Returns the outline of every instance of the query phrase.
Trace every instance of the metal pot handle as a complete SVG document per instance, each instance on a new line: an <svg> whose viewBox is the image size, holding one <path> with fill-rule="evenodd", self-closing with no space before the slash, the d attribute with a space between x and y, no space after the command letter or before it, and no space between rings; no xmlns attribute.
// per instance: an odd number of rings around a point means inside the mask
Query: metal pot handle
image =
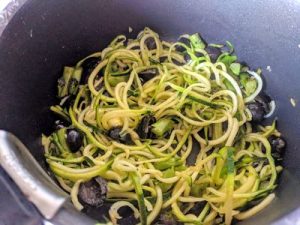
<svg viewBox="0 0 300 225"><path fill-rule="evenodd" d="M52 218L57 212L67 199L67 194L60 190L57 186L42 169L29 152L27 148L22 144L20 140L10 133L4 131L0 131L0 163L3 168L19 187L28 200L32 202L38 209L43 216L47 219Z"/></svg>
<svg viewBox="0 0 300 225"><path fill-rule="evenodd" d="M0 130L0 165L12 179L20 189L27 199L35 205L44 218L44 224L67 225L73 224L88 225L96 224L97 222L76 210L71 203L68 195L60 189L40 166L36 161L22 142L17 137L10 133L2 130Z"/></svg>

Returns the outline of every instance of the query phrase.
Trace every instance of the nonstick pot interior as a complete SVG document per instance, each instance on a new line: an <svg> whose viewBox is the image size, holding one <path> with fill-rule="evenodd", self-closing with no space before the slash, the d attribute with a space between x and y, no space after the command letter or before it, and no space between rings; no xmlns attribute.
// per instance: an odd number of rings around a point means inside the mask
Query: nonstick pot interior
<svg viewBox="0 0 300 225"><path fill-rule="evenodd" d="M134 37L143 27L148 26L158 32L162 38L173 40L181 34L199 32L209 42L223 43L227 40L232 42L241 61L245 61L253 68L262 67L265 81L266 92L272 96L278 104L275 114L278 119L279 128L289 143L284 162L285 169L280 181L277 191L278 198L260 214L242 224L268 224L300 206L300 197L297 192L298 184L300 177L300 155L298 151L300 144L300 103L293 107L290 102L290 97L300 101L300 2L292 0L241 1L199 0L153 0L149 1L133 0L50 0L46 1L28 0L12 19L0 38L0 128L8 130L17 135L29 148L36 159L44 166L43 151L40 144L40 135L51 131L54 119L49 110L49 106L55 103L56 81L61 74L63 65L72 65L85 56L106 46L113 37L121 33ZM133 27L133 32L128 34L128 26Z"/></svg>

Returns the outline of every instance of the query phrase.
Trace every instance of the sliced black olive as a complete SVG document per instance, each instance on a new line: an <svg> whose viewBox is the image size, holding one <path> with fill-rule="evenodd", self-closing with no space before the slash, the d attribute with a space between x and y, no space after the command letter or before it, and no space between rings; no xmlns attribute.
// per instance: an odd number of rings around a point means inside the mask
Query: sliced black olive
<svg viewBox="0 0 300 225"><path fill-rule="evenodd" d="M167 59L167 57L165 56L163 56L159 58L159 62L162 63L166 61Z"/></svg>
<svg viewBox="0 0 300 225"><path fill-rule="evenodd" d="M261 104L265 113L266 114L270 112L270 102L272 101L271 97L264 93L262 93L258 95L255 99L255 101Z"/></svg>
<svg viewBox="0 0 300 225"><path fill-rule="evenodd" d="M111 128L108 132L107 135L114 140L115 140L121 143L127 144L131 144L132 142L131 136L128 134L122 135L120 134L122 129L122 127L115 127Z"/></svg>
<svg viewBox="0 0 300 225"><path fill-rule="evenodd" d="M157 225L183 225L183 223L179 221L175 218L171 212L170 212L164 211L166 212L162 212L159 217L156 223L154 224Z"/></svg>
<svg viewBox="0 0 300 225"><path fill-rule="evenodd" d="M141 82L144 83L148 81L158 75L159 72L157 68L152 68L150 69L144 70L138 73L139 78L143 81Z"/></svg>
<svg viewBox="0 0 300 225"><path fill-rule="evenodd" d="M184 55L184 59L187 63L191 61L191 56L187 53L185 54Z"/></svg>
<svg viewBox="0 0 300 225"><path fill-rule="evenodd" d="M119 140L120 134L120 133L122 129L121 127L117 127L110 129L108 132L108 136L115 140Z"/></svg>
<svg viewBox="0 0 300 225"><path fill-rule="evenodd" d="M259 162L257 161L253 162L252 165L253 167L257 167L259 164Z"/></svg>
<svg viewBox="0 0 300 225"><path fill-rule="evenodd" d="M120 141L121 143L129 145L133 143L132 139L131 138L130 134L126 133L128 134L122 135L120 137Z"/></svg>
<svg viewBox="0 0 300 225"><path fill-rule="evenodd" d="M192 46L191 45L189 38L185 37L180 37L177 42L179 42L186 45L188 47ZM186 48L182 47L184 46L177 45L175 49L176 49L176 51L182 52L186 51Z"/></svg>
<svg viewBox="0 0 300 225"><path fill-rule="evenodd" d="M195 215L199 215L205 206L206 205L206 201L201 201L203 202L198 202L190 209L188 213L194 214Z"/></svg>
<svg viewBox="0 0 300 225"><path fill-rule="evenodd" d="M220 225L224 224L224 219L225 219L223 215L218 215L214 220L214 224L216 225Z"/></svg>
<svg viewBox="0 0 300 225"><path fill-rule="evenodd" d="M97 65L99 64L100 60L98 57L89 57L91 58L87 58L81 65L81 66L83 69L81 77L81 79L80 83L82 84L86 84L90 75Z"/></svg>
<svg viewBox="0 0 300 225"><path fill-rule="evenodd" d="M264 118L265 112L263 107L260 103L256 102L252 102L248 104L247 105L247 106L250 111L252 115L252 121L256 123L257 123L261 122Z"/></svg>
<svg viewBox="0 0 300 225"><path fill-rule="evenodd" d="M133 214L134 213L132 209L130 207L126 206L123 206L125 207L121 207L118 211L118 214L123 218L125 218Z"/></svg>
<svg viewBox="0 0 300 225"><path fill-rule="evenodd" d="M203 53L199 52L196 51L195 54L196 57L203 57L204 56Z"/></svg>
<svg viewBox="0 0 300 225"><path fill-rule="evenodd" d="M85 205L93 206L94 207L98 207L102 205L106 197L107 191L107 184L106 180L100 177L96 177L88 181L81 183L79 187L78 194L78 198L81 203Z"/></svg>
<svg viewBox="0 0 300 225"><path fill-rule="evenodd" d="M216 62L216 61L221 54L222 53L220 49L220 48L215 47L208 45L207 45L204 50L207 52L210 58L213 63Z"/></svg>
<svg viewBox="0 0 300 225"><path fill-rule="evenodd" d="M54 127L55 130L58 130L69 126L71 124L69 122L61 119L59 119L55 121L54 124L55 124Z"/></svg>
<svg viewBox="0 0 300 225"><path fill-rule="evenodd" d="M146 47L147 45L148 50L152 50L156 48L156 43L154 38L150 37L146 39L145 42Z"/></svg>
<svg viewBox="0 0 300 225"><path fill-rule="evenodd" d="M81 132L76 129L72 128L68 129L67 130L67 143L69 147L72 152L77 152L82 145L83 143L83 136Z"/></svg>
<svg viewBox="0 0 300 225"><path fill-rule="evenodd" d="M121 215L122 219L118 220L118 224L123 225L134 225L139 224L139 220L135 218L134 214L132 212L131 214L124 216L126 217L122 216ZM121 209L124 208L123 206Z"/></svg>
<svg viewBox="0 0 300 225"><path fill-rule="evenodd" d="M281 137L277 137L273 135L268 138L268 139L270 143L272 150L272 151L274 154L277 153L280 155L282 155L284 152L286 145L286 141Z"/></svg>
<svg viewBox="0 0 300 225"><path fill-rule="evenodd" d="M154 135L151 131L151 125L155 123L156 122L156 118L155 117L150 115L147 115L143 117L139 124L137 128L137 133L141 139L146 139L155 137L154 136Z"/></svg>
<svg viewBox="0 0 300 225"><path fill-rule="evenodd" d="M180 66L186 65L185 64L185 62L180 62L175 59L172 59L172 61L175 65Z"/></svg>
<svg viewBox="0 0 300 225"><path fill-rule="evenodd" d="M127 206L124 206L118 209L118 213L122 218L117 220L117 224L124 225L134 225L139 224L139 219L137 219L134 217L134 213L132 209L131 208Z"/></svg>

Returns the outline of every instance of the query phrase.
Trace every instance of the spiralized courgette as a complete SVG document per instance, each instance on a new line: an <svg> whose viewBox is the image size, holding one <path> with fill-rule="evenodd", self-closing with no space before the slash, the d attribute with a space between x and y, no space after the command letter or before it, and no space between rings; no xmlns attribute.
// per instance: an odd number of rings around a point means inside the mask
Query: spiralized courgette
<svg viewBox="0 0 300 225"><path fill-rule="evenodd" d="M57 177L62 188L71 193L73 201L79 210L82 206L76 197L80 183L99 176L106 180L108 189L107 200L115 201L109 212L111 222L115 224L120 217L117 211L120 207L129 206L142 224L153 224L161 212L169 211L180 221L186 224L214 224L221 220L228 225L235 219L242 220L254 215L268 205L275 196L272 192L276 186L277 174L282 168L275 165L268 137L272 135L281 136L274 126L253 126L251 114L245 104L254 100L262 88L262 80L258 72L251 71L237 62L231 45L213 62L205 48L206 44L199 35L183 35L192 42L189 46L181 42L172 42L162 41L157 33L146 27L136 38L127 40L124 35L117 36L108 47L81 60L76 65L65 69L63 86L59 87L59 94L62 99L61 105L52 106L52 110L71 124L67 125L83 133L83 144L77 153L71 152L66 142L65 128L56 131L48 137L43 137L46 159L51 169ZM143 118L150 115L156 118L156 122L149 127L152 133L152 137L141 138L137 130ZM82 64L91 57L99 58L99 62L89 75L86 82L81 82ZM130 143L115 140L108 135L109 131L117 126L120 131L120 137L130 137ZM262 199L260 203L247 210L243 209L250 201ZM198 213L191 213L190 210L200 202L203 206ZM145 79L141 77L143 71L154 72L153 77ZM242 73L247 74L248 84L238 76ZM68 98L74 98L68 106L64 105ZM150 39L153 47L147 46ZM73 78L73 84L67 84ZM178 52L178 48L185 49Z"/></svg>

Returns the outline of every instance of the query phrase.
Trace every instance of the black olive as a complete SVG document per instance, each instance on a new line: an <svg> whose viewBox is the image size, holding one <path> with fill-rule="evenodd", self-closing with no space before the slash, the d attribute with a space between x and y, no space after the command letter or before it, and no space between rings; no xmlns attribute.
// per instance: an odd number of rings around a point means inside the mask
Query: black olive
<svg viewBox="0 0 300 225"><path fill-rule="evenodd" d="M257 123L261 122L264 118L265 113L263 107L260 103L256 102L252 102L248 104L247 105L247 106L250 111L252 115L252 121L256 123Z"/></svg>
<svg viewBox="0 0 300 225"><path fill-rule="evenodd" d="M133 214L134 213L132 209L130 207L126 206L125 207L121 207L118 211L118 214L123 218L125 218Z"/></svg>
<svg viewBox="0 0 300 225"><path fill-rule="evenodd" d="M128 144L129 145L133 143L132 139L131 138L130 134L126 133L128 134L122 135L120 136L120 140L119 141L124 144Z"/></svg>
<svg viewBox="0 0 300 225"><path fill-rule="evenodd" d="M280 155L282 155L284 152L286 145L286 141L281 137L277 137L273 135L269 137L268 140L270 143L272 150L272 151L274 154L277 153Z"/></svg>
<svg viewBox="0 0 300 225"><path fill-rule="evenodd" d="M265 113L266 114L270 112L270 102L272 101L271 97L264 93L260 93L255 99L255 101L261 104Z"/></svg>
<svg viewBox="0 0 300 225"><path fill-rule="evenodd" d="M259 161L256 161L252 163L253 168L254 167L257 167L259 165Z"/></svg>
<svg viewBox="0 0 300 225"><path fill-rule="evenodd" d="M220 215L218 215L214 220L214 225L220 225L224 224L224 218L225 220L224 216Z"/></svg>
<svg viewBox="0 0 300 225"><path fill-rule="evenodd" d="M91 58L87 58L81 65L81 66L83 69L82 73L81 78L80 84L86 84L90 75L95 68L99 63L100 62L100 58L96 57L89 57Z"/></svg>
<svg viewBox="0 0 300 225"><path fill-rule="evenodd" d="M128 214L124 216L120 216L123 218L119 220L118 219L118 224L123 225L134 225L139 224L139 220L135 218L134 214L132 213L130 214L128 216ZM119 211L124 208L123 206ZM120 212L119 214L121 215Z"/></svg>
<svg viewBox="0 0 300 225"><path fill-rule="evenodd" d="M167 57L165 56L163 56L159 58L159 62L162 63L166 61L167 59Z"/></svg>
<svg viewBox="0 0 300 225"><path fill-rule="evenodd" d="M56 130L58 130L69 126L71 124L69 122L64 120L59 119L54 122L55 123L54 128Z"/></svg>
<svg viewBox="0 0 300 225"><path fill-rule="evenodd" d="M190 209L188 213L194 214L195 215L199 215L205 206L206 205L206 201L204 201L200 202L195 203L195 205Z"/></svg>
<svg viewBox="0 0 300 225"><path fill-rule="evenodd" d="M77 130L78 129L71 128L69 129L67 129L67 143L69 147L72 152L77 152L82 145L83 143L83 137L82 133Z"/></svg>
<svg viewBox="0 0 300 225"><path fill-rule="evenodd" d="M186 62L187 63L191 61L191 56L187 53L185 54L184 55L184 59Z"/></svg>
<svg viewBox="0 0 300 225"><path fill-rule="evenodd" d="M187 47L191 47L191 44L189 38L184 37L180 37L177 42L179 42L186 45ZM186 48L180 45L176 45L176 51L182 52L186 51Z"/></svg>
<svg viewBox="0 0 300 225"><path fill-rule="evenodd" d="M120 136L120 133L122 129L121 127L117 127L110 129L108 132L108 136L115 140L119 140Z"/></svg>
<svg viewBox="0 0 300 225"><path fill-rule="evenodd" d="M209 45L207 46L206 46L204 50L207 52L210 58L213 63L216 62L216 61L221 54L222 53L220 49L221 48L214 47Z"/></svg>
<svg viewBox="0 0 300 225"><path fill-rule="evenodd" d="M150 69L144 70L138 73L139 78L143 81L141 82L144 83L148 81L158 75L159 72L157 68L152 68Z"/></svg>
<svg viewBox="0 0 300 225"><path fill-rule="evenodd" d="M113 127L115 128L111 128L108 132L107 135L114 140L115 140L121 143L127 144L131 144L132 142L131 136L129 134L121 135L120 135L122 128L123 127Z"/></svg>
<svg viewBox="0 0 300 225"><path fill-rule="evenodd" d="M156 122L156 118L155 117L150 115L147 115L143 117L139 124L137 128L137 133L141 139L146 139L155 137L154 136L154 135L151 131L151 126Z"/></svg>
<svg viewBox="0 0 300 225"><path fill-rule="evenodd" d="M183 225L183 223L178 221L172 214L173 213L169 212L165 211L166 212L162 212L159 217L156 223L154 224L157 225Z"/></svg>
<svg viewBox="0 0 300 225"><path fill-rule="evenodd" d="M172 61L175 65L180 66L186 65L185 64L185 62L180 62L175 59L172 59Z"/></svg>
<svg viewBox="0 0 300 225"><path fill-rule="evenodd" d="M203 53L199 52L196 51L195 54L196 57L203 57L204 56Z"/></svg>
<svg viewBox="0 0 300 225"><path fill-rule="evenodd" d="M98 207L102 205L106 197L107 191L107 184L106 180L100 177L96 177L88 181L81 183L79 187L78 194L78 198L80 202L84 205L90 205L88 206Z"/></svg>
<svg viewBox="0 0 300 225"><path fill-rule="evenodd" d="M150 37L146 39L145 42L146 47L147 45L148 50L152 50L156 48L156 43L154 38Z"/></svg>

